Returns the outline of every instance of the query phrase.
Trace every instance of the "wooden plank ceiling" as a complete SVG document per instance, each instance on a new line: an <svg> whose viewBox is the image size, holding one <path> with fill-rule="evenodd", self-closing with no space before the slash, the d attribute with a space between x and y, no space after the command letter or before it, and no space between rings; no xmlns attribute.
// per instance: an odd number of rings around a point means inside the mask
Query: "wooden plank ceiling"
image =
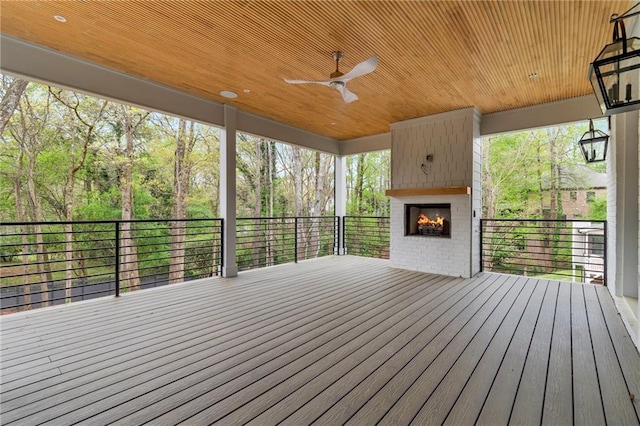
<svg viewBox="0 0 640 426"><path fill-rule="evenodd" d="M607 21L612 13L621 13L630 7L631 1L307 1L236 1L29 1L2 1L0 28L3 33L172 87L339 140L386 132L392 122L473 106L485 114L593 93L586 78L588 65L610 40L612 27ZM348 87L361 99L347 105L337 91L318 85L288 85L282 79L326 79L334 69L331 54L335 49L346 53L340 68L344 72L377 53L380 62L375 72L348 82ZM237 91L239 98L231 101L218 95L221 90ZM66 24L54 20L54 14L66 17Z"/></svg>

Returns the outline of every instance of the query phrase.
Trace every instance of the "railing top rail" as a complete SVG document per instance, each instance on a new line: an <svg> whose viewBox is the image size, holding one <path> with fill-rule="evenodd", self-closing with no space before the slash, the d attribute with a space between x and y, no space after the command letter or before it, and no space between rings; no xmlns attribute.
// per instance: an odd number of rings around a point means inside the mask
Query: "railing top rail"
<svg viewBox="0 0 640 426"><path fill-rule="evenodd" d="M343 218L347 218L362 219L390 219L390 216L370 216L350 215L345 215L341 217Z"/></svg>
<svg viewBox="0 0 640 426"><path fill-rule="evenodd" d="M98 220L87 220L65 221L53 221L31 222L1 222L0 226L11 226L34 225L54 225L77 224L93 224L116 223L142 223L165 222L186 222L217 221L221 221L223 218L188 218L186 219L138 219L124 220L120 219Z"/></svg>
<svg viewBox="0 0 640 426"><path fill-rule="evenodd" d="M267 220L288 219L328 219L332 218L334 219L338 217L333 215L329 215L325 216L289 216L267 217L239 217L235 220Z"/></svg>
<svg viewBox="0 0 640 426"><path fill-rule="evenodd" d="M604 223L608 222L606 220L584 219L504 219L486 218L482 218L481 221L488 221L511 222L566 222L570 223L575 222Z"/></svg>

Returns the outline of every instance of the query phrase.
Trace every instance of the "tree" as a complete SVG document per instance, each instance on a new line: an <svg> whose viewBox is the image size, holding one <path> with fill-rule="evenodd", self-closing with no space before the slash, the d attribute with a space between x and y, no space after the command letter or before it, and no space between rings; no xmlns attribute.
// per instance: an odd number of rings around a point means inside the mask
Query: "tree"
<svg viewBox="0 0 640 426"><path fill-rule="evenodd" d="M49 88L49 91L58 102L63 105L71 112L72 116L67 116L64 124L67 129L66 134L68 158L68 163L63 196L64 202L65 258L65 295L67 302L71 302L72 288L74 252L73 248L74 228L72 223L74 216L74 191L77 173L84 167L90 145L95 141L95 129L103 119L108 104L106 100L94 102L95 98L88 98L73 92L69 92L59 89ZM90 102L96 105L89 106Z"/></svg>
<svg viewBox="0 0 640 426"><path fill-rule="evenodd" d="M135 157L135 142L139 127L143 124L150 113L125 105L119 105L113 110L112 123L119 148L119 165L120 176L119 183L121 194L121 217L122 221L120 226L122 263L120 271L123 288L127 288L131 291L139 290L140 286L137 249L132 230L132 224L134 204L133 191L133 173ZM125 146L120 147L123 141Z"/></svg>

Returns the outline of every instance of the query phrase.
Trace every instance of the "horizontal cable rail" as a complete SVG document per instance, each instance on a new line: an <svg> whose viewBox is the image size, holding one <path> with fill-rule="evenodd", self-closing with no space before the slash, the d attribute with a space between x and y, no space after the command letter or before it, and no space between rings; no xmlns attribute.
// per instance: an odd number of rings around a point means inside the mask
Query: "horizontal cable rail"
<svg viewBox="0 0 640 426"><path fill-rule="evenodd" d="M385 259L389 259L390 235L390 217L344 216L343 219L344 251L346 254Z"/></svg>
<svg viewBox="0 0 640 426"><path fill-rule="evenodd" d="M256 218L236 218L236 225L236 257L239 270L247 270L325 256L335 254L337 245L339 228L339 218L335 216L324 216L320 217L278 217Z"/></svg>
<svg viewBox="0 0 640 426"><path fill-rule="evenodd" d="M525 220L503 219L481 219L481 269L486 271L564 280L606 285L607 258L607 236L606 221L570 220Z"/></svg>
<svg viewBox="0 0 640 426"><path fill-rule="evenodd" d="M222 219L186 219L179 220L82 221L66 222L21 222L0 224L0 312L4 314L128 292L217 275L222 262Z"/></svg>

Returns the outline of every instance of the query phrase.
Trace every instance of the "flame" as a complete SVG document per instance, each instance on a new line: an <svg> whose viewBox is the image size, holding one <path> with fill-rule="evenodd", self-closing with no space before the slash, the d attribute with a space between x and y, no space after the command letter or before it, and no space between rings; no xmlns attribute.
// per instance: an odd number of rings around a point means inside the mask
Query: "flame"
<svg viewBox="0 0 640 426"><path fill-rule="evenodd" d="M421 226L430 226L439 227L443 226L444 219L445 218L438 215L436 215L436 219L434 220L429 219L425 214L420 214L418 217L418 225Z"/></svg>

